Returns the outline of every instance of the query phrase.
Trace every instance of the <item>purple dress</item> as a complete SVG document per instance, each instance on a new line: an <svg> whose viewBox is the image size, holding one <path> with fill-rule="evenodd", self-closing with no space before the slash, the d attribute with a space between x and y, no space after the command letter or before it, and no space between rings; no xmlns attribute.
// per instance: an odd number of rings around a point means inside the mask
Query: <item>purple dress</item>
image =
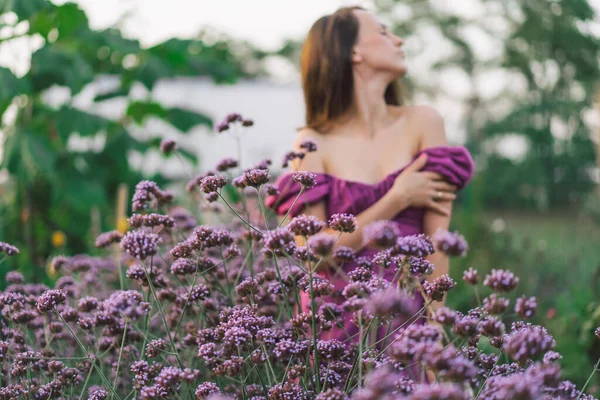
<svg viewBox="0 0 600 400"><path fill-rule="evenodd" d="M463 146L453 146L446 145L426 148L419 151L410 163L398 170L391 173L378 183L371 184L341 179L326 173L316 173L316 185L303 191L289 214L290 218L302 214L304 206L325 200L327 220L335 213L348 213L357 215L377 202L392 186L396 177L422 153L427 153L428 159L421 171L432 171L441 174L447 182L461 189L467 184L473 175L475 166L469 151ZM275 196L268 196L265 201L266 205L275 210L278 215L286 215L302 187L292 179L292 171L280 176L275 182L281 194ZM423 219L426 208L409 207L397 214L393 219L398 225L402 236L423 233ZM346 314L340 321L343 327L335 327L320 338L325 339L335 338L342 341L356 340L358 329L351 319L350 314ZM334 294L326 300L340 304L344 300L340 293L347 283L347 278L333 272L323 271L320 275L330 280L335 287ZM380 250L365 247L356 253L356 257L371 257ZM302 311L310 311L310 296L302 292L301 303ZM391 268L381 271L373 271L380 274L387 280L392 280L394 272ZM420 294L416 294L413 307L417 310L423 306L423 299ZM357 263L346 263L342 269L347 272L355 268ZM385 334L378 331L378 336Z"/></svg>

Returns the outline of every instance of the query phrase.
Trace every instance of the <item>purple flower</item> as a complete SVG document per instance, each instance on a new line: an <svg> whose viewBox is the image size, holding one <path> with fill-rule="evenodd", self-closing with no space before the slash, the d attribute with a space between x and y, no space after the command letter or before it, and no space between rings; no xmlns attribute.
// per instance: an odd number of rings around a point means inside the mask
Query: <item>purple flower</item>
<svg viewBox="0 0 600 400"><path fill-rule="evenodd" d="M22 284L24 283L24 279L23 275L19 272L15 271L8 271L5 277L7 283L10 284Z"/></svg>
<svg viewBox="0 0 600 400"><path fill-rule="evenodd" d="M408 365L421 359L425 353L433 349L435 345L439 340L441 336L441 331L439 327L432 325L411 325L401 331L391 347L391 351L390 355L394 360L402 362Z"/></svg>
<svg viewBox="0 0 600 400"><path fill-rule="evenodd" d="M306 139L300 144L300 148L304 149L307 152L313 152L317 151L318 145L317 147L317 142L311 139Z"/></svg>
<svg viewBox="0 0 600 400"><path fill-rule="evenodd" d="M132 256L142 260L157 253L158 249L158 244L162 242L162 239L156 234L155 234L140 230L128 232L122 239L120 243L122 249L128 252Z"/></svg>
<svg viewBox="0 0 600 400"><path fill-rule="evenodd" d="M329 220L329 227L336 231L346 233L351 233L355 231L357 227L357 221L354 215L343 213L336 213L338 214L333 214Z"/></svg>
<svg viewBox="0 0 600 400"><path fill-rule="evenodd" d="M442 301L446 292L453 288L456 284L447 274L441 276L437 278L432 282L426 281L422 283L422 285L427 295L433 300L438 301Z"/></svg>
<svg viewBox="0 0 600 400"><path fill-rule="evenodd" d="M267 169L256 169L245 172L243 176L243 181L245 186L250 186L255 188L259 188L260 186L265 184L269 182L270 177Z"/></svg>
<svg viewBox="0 0 600 400"><path fill-rule="evenodd" d="M492 269L491 273L486 276L483 284L493 290L497 292L509 292L515 289L520 279L511 272L507 270Z"/></svg>
<svg viewBox="0 0 600 400"><path fill-rule="evenodd" d="M124 316L133 320L136 320L142 316L146 315L150 310L150 303L145 302L141 293L133 290L126 291L117 291L113 293L102 303L101 310L105 312L109 315L120 316Z"/></svg>
<svg viewBox="0 0 600 400"><path fill-rule="evenodd" d="M407 294L395 288L390 288L390 289L378 291L374 293L370 296L364 310L369 314L378 317L394 317L400 315L404 315L408 317L412 316L416 310L412 307L411 299Z"/></svg>
<svg viewBox="0 0 600 400"><path fill-rule="evenodd" d="M170 270L174 275L184 276L185 275L193 275L196 271L196 267L195 263L191 260L186 258L179 258L171 265Z"/></svg>
<svg viewBox="0 0 600 400"><path fill-rule="evenodd" d="M432 238L435 245L435 249L449 256L465 256L467 252L468 248L468 244L463 236L456 232L451 232L438 229Z"/></svg>
<svg viewBox="0 0 600 400"><path fill-rule="evenodd" d="M401 255L420 257L422 258L426 256L434 253L434 249L433 244L427 235L423 234L412 235L401 237L399 238L390 250L393 255Z"/></svg>
<svg viewBox="0 0 600 400"><path fill-rule="evenodd" d="M227 180L224 176L210 175L201 180L201 187L204 193L208 194L212 192L216 192L227 184Z"/></svg>
<svg viewBox="0 0 600 400"><path fill-rule="evenodd" d="M514 360L522 364L528 360L540 356L555 347L555 339L548 333L546 329L540 326L526 325L516 330L507 335L504 344L504 349L509 356Z"/></svg>
<svg viewBox="0 0 600 400"><path fill-rule="evenodd" d="M290 151L286 153L285 152L282 163L282 168L287 168L290 162L296 159L300 159L301 160L305 157L305 153L301 152Z"/></svg>
<svg viewBox="0 0 600 400"><path fill-rule="evenodd" d="M395 245L401 232L396 222L389 220L378 220L365 226L363 230L363 243L366 245L381 249L385 249Z"/></svg>
<svg viewBox="0 0 600 400"><path fill-rule="evenodd" d="M108 398L109 394L109 392L101 388L96 386L93 386L88 389L89 395L88 400L104 400Z"/></svg>
<svg viewBox="0 0 600 400"><path fill-rule="evenodd" d="M434 265L430 262L426 260L419 257L409 256L408 259L408 265L409 271L412 276L417 277L424 275L430 275L434 270Z"/></svg>
<svg viewBox="0 0 600 400"><path fill-rule="evenodd" d="M600 339L600 327L597 327L594 332L594 333L596 336L597 337Z"/></svg>
<svg viewBox="0 0 600 400"><path fill-rule="evenodd" d="M230 169L235 168L238 166L238 161L232 158L225 158L223 159L217 163L216 170L222 172L224 172Z"/></svg>
<svg viewBox="0 0 600 400"><path fill-rule="evenodd" d="M96 239L95 244L96 248L104 248L108 247L113 244L121 241L123 235L117 231L111 231L100 234Z"/></svg>
<svg viewBox="0 0 600 400"><path fill-rule="evenodd" d="M305 171L296 171L298 172L294 172L292 176L294 181L295 181L304 187L308 189L313 187L316 183L316 175L312 173Z"/></svg>
<svg viewBox="0 0 600 400"><path fill-rule="evenodd" d="M310 215L299 215L291 220L287 228L292 231L295 235L304 236L312 236L316 234L321 231L325 224L320 220L314 216Z"/></svg>
<svg viewBox="0 0 600 400"><path fill-rule="evenodd" d="M477 374L477 370L474 364L461 353L452 345L450 345L443 348L427 353L424 357L426 364L432 369L440 374L440 376L448 378L455 381L463 381L471 379Z"/></svg>
<svg viewBox="0 0 600 400"><path fill-rule="evenodd" d="M443 325L452 326L456 321L459 316L457 312L453 310L446 307L441 307L434 311L433 319L437 322Z"/></svg>
<svg viewBox="0 0 600 400"><path fill-rule="evenodd" d="M475 285L479 282L478 271L472 268L468 268L470 269L464 271L463 276L463 280L467 283L471 285Z"/></svg>
<svg viewBox="0 0 600 400"><path fill-rule="evenodd" d="M169 216L153 213L149 214L133 214L128 220L130 226L134 228L138 228L143 226L148 227L156 227L160 226L171 227L175 226L175 219Z"/></svg>
<svg viewBox="0 0 600 400"><path fill-rule="evenodd" d="M504 376L492 376L487 382L479 398L484 399L496 400L511 399L542 399L543 383L540 379L531 375L520 373Z"/></svg>
<svg viewBox="0 0 600 400"><path fill-rule="evenodd" d="M519 314L523 319L528 319L534 316L537 308L537 303L535 297L531 297L527 298L526 296L522 296L517 299L515 305L515 312Z"/></svg>
<svg viewBox="0 0 600 400"><path fill-rule="evenodd" d="M154 201L159 204L164 204L172 200L173 196L170 192L161 190L155 182L146 180L142 180L136 185L135 192L132 201L132 210L137 211L146 209L152 201Z"/></svg>
<svg viewBox="0 0 600 400"><path fill-rule="evenodd" d="M313 236L309 239L308 245L310 250L319 256L324 257L328 256L332 251L336 240L335 236L325 233L320 233Z"/></svg>
<svg viewBox="0 0 600 400"><path fill-rule="evenodd" d="M487 337L495 337L503 335L505 330L505 327L503 323L498 317L491 316L480 322L478 328L480 333Z"/></svg>
<svg viewBox="0 0 600 400"><path fill-rule="evenodd" d="M544 354L543 361L545 363L551 363L558 362L561 358L562 360L562 355L554 351L549 351Z"/></svg>
<svg viewBox="0 0 600 400"><path fill-rule="evenodd" d="M220 389L219 388L215 383L211 382L207 382L200 384L197 388L195 392L196 400L205 400L209 395L213 394L217 394L221 393Z"/></svg>
<svg viewBox="0 0 600 400"><path fill-rule="evenodd" d="M479 319L468 315L461 318L456 321L453 328L453 332L459 336L468 338L473 336L478 333L477 327L478 327Z"/></svg>
<svg viewBox="0 0 600 400"><path fill-rule="evenodd" d="M41 313L46 313L56 308L60 304L64 303L66 299L65 291L59 290L47 290L38 298L36 306L38 311Z"/></svg>
<svg viewBox="0 0 600 400"><path fill-rule="evenodd" d="M408 397L409 400L467 400L471 398L457 385L450 383L437 383L434 385L417 385L414 391Z"/></svg>
<svg viewBox="0 0 600 400"><path fill-rule="evenodd" d="M175 150L177 147L177 143L172 139L165 138L161 141L160 146L160 151L166 154L168 154Z"/></svg>
<svg viewBox="0 0 600 400"><path fill-rule="evenodd" d="M351 248L347 246L339 246L334 249L332 257L335 262L339 264L348 263L353 261L355 257L355 251Z"/></svg>
<svg viewBox="0 0 600 400"><path fill-rule="evenodd" d="M487 297L483 299L483 308L489 313L494 315L498 315L504 312L508 307L509 303L509 299L503 297L499 297L494 293Z"/></svg>
<svg viewBox="0 0 600 400"><path fill-rule="evenodd" d="M16 255L19 254L19 249L16 247L5 242L0 242L0 253L4 253L8 256Z"/></svg>
<svg viewBox="0 0 600 400"><path fill-rule="evenodd" d="M271 252L276 255L284 256L286 254L293 254L296 247L295 238L293 234L289 229L285 228L278 228L265 234L261 240L262 240L265 250Z"/></svg>

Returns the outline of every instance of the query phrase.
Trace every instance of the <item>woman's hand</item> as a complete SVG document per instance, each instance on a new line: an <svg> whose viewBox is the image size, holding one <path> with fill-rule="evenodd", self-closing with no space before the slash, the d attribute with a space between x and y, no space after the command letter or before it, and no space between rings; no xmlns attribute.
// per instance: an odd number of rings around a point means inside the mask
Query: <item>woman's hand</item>
<svg viewBox="0 0 600 400"><path fill-rule="evenodd" d="M455 192L457 188L443 180L443 176L437 173L430 171L426 171L420 172L419 170L424 167L427 161L427 154L423 154L410 165L401 172L396 178L390 191L390 195L408 202L411 206L418 207L427 207L444 215L450 215L450 211L441 206L437 201L444 200L454 200L456 197Z"/></svg>

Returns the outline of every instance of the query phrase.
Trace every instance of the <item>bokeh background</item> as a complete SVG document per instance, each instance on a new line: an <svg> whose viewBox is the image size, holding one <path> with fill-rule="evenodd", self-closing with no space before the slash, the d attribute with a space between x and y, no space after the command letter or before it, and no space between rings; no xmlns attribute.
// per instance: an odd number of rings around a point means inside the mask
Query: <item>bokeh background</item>
<svg viewBox="0 0 600 400"><path fill-rule="evenodd" d="M467 267L478 268L482 274L494 268L511 268L521 279L518 292L537 297L538 311L534 320L548 327L557 340L566 377L582 385L600 354L600 344L592 333L600 318L600 0L390 0L368 1L322 0L169 0L83 0L75 2L36 0L0 0L0 240L19 246L22 254L0 264L0 288L4 287L4 273L18 269L31 280L50 283L57 278L48 261L57 254L96 253L93 240L100 232L122 228L133 186L144 177L181 192L183 183L225 157L238 157L233 137L215 133L213 128L227 113L238 112L256 123L241 136L243 167L271 157L275 174L281 171L281 158L290 148L296 128L303 124L303 101L299 83L298 56L305 34L317 18L341 6L359 4L371 10L404 39L409 68L406 80L410 104L431 104L444 115L449 143L468 147L478 165L474 179L456 200L451 229L461 232L469 242L468 256L451 261L452 276L458 281ZM461 282L448 301L461 310L475 302L474 294ZM176 138L181 150L176 156L164 157L157 149L163 137ZM187 205L202 219L200 207L191 201ZM598 381L589 390L598 393Z"/></svg>

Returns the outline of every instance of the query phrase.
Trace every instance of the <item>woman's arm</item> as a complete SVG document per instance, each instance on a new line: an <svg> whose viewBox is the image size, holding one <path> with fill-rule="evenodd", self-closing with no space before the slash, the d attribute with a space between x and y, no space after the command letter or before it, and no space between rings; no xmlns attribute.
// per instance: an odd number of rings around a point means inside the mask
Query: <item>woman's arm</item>
<svg viewBox="0 0 600 400"><path fill-rule="evenodd" d="M409 197L402 194L389 191L379 200L361 213L355 216L357 220L357 229L351 233L343 233L336 243L335 247L342 246L347 246L357 251L363 248L363 228L376 220L393 219L397 214L411 205ZM303 170L311 172L324 172L324 165L322 157L323 152L317 151L307 153L301 162L296 161L292 163L292 170ZM306 207L305 215L312 215L327 223L326 205L324 200ZM294 148L295 151L301 151L300 144L307 139L311 139L316 142L319 149L323 144L318 142L320 138L309 130L303 130L298 133ZM330 228L326 228L322 231L338 236L338 232L334 231ZM305 245L304 241L302 237L298 237L296 242L300 245ZM415 166L411 165L412 169L416 169L420 166L415 162Z"/></svg>
<svg viewBox="0 0 600 400"><path fill-rule="evenodd" d="M444 145L448 145L442 116L434 109L428 107L422 107L420 111L422 114L422 125L424 129L421 136L422 139L420 147L421 149L429 147ZM449 211L449 215L443 215L434 212L428 209L425 211L423 223L423 230L425 234L431 237L439 228L443 230L449 230L453 200L445 200L437 202ZM431 281L438 277L449 273L449 257L441 252L437 251L433 254L425 258L435 266L434 272L426 278ZM445 300L432 303L434 309L444 305Z"/></svg>

